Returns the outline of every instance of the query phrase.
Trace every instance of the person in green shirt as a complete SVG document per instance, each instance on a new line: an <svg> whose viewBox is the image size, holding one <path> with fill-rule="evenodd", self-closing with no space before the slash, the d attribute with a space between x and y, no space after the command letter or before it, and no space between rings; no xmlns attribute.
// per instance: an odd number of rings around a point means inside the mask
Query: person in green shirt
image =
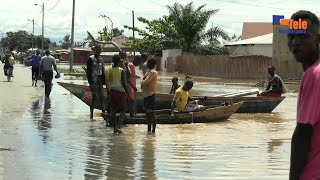
<svg viewBox="0 0 320 180"><path fill-rule="evenodd" d="M4 62L4 66L3 68L5 77L6 76L8 76L7 71L8 68L11 68L11 72L13 71L13 66L14 65L10 64L10 58L14 59L13 58L12 51L8 50L5 52L5 54L1 60L3 64ZM12 74L12 72L11 75L13 78Z"/></svg>

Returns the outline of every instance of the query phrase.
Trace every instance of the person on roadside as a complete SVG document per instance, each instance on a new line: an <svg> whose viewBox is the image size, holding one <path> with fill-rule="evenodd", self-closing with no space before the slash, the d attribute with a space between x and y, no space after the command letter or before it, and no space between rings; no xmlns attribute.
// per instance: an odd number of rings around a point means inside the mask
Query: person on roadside
<svg viewBox="0 0 320 180"><path fill-rule="evenodd" d="M286 89L283 81L279 75L275 74L275 67L271 65L272 66L269 66L267 70L268 72L268 84L265 90L260 94L257 95L260 96L264 96L275 97L279 97L286 92Z"/></svg>
<svg viewBox="0 0 320 180"><path fill-rule="evenodd" d="M300 10L292 15L290 19L297 21L301 21L306 22L307 28L304 34L288 34L288 46L296 61L300 63L304 71L300 86L297 105L297 112L296 116L297 120L296 126L292 136L289 180L313 180L320 179L320 110L319 106L320 98L319 91L320 93L320 71L319 48L320 35L319 34L319 25L320 25L318 17L310 11Z"/></svg>
<svg viewBox="0 0 320 180"><path fill-rule="evenodd" d="M124 120L126 111L127 109L127 97L130 97L129 94L127 87L126 80L126 75L124 70L120 67L122 63L121 59L119 55L114 55L112 58L113 64L112 71L111 69L112 74L112 78L111 82L110 93L108 93L110 98L111 121L111 122L114 129L114 134L123 134L123 132L121 129L122 124ZM119 118L115 117L117 113L121 113L120 114Z"/></svg>
<svg viewBox="0 0 320 180"><path fill-rule="evenodd" d="M173 77L172 80L172 86L170 92L170 94L175 94L176 91L180 86L178 83L179 80L178 77Z"/></svg>
<svg viewBox="0 0 320 180"><path fill-rule="evenodd" d="M31 56L28 60L30 60L30 62L32 69L31 67L32 73L32 86L35 85L33 86L37 87L37 81L40 74L40 64L41 58L40 51L38 50L36 50L36 53Z"/></svg>
<svg viewBox="0 0 320 180"><path fill-rule="evenodd" d="M91 92L92 98L92 99L90 107L90 120L92 121L94 120L93 115L94 109L96 106L98 100L100 103L100 107L102 111L101 115L105 120L106 118L105 102L103 86L105 83L105 69L103 60L100 54L101 54L102 48L100 44L95 44L92 48L94 54L89 57L86 64L87 64L87 73L86 73Z"/></svg>
<svg viewBox="0 0 320 180"><path fill-rule="evenodd" d="M155 71L156 62L157 64L156 59L152 58L150 58L147 62L147 66L148 70L145 74L142 81L141 82L142 95L144 99L144 108L146 113L148 126L147 131L148 133L153 132L151 133L155 133L157 121L155 113L155 102L156 104L155 95L157 87L157 82L158 74L156 70Z"/></svg>
<svg viewBox="0 0 320 180"><path fill-rule="evenodd" d="M50 51L48 50L45 51L45 56L42 57L40 61L40 71L42 75L43 80L45 85L45 95L48 99L49 98L52 88L53 73L52 66L58 75L60 73L58 72L56 62L54 57L50 55Z"/></svg>
<svg viewBox="0 0 320 180"><path fill-rule="evenodd" d="M8 71L9 68L11 72L11 77L13 77L13 73L14 65L13 67L14 62L12 62L14 58L13 54L11 50L7 50L6 52L5 50L5 53L2 59L1 60L3 64L4 62L3 71L4 69L4 74L5 76L9 76Z"/></svg>

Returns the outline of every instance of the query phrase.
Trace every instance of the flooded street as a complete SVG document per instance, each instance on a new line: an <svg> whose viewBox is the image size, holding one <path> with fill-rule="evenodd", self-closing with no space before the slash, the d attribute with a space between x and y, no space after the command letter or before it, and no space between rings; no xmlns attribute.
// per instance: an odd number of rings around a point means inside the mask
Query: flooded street
<svg viewBox="0 0 320 180"><path fill-rule="evenodd" d="M173 125L158 125L156 135L147 135L147 125L128 125L123 128L125 135L113 135L113 129L104 127L104 121L98 117L100 112L96 110L97 121L89 122L89 107L55 82L52 94L48 100L44 96L34 97L26 106L26 110L18 121L17 135L21 137L23 147L19 153L20 163L12 167L19 169L26 169L24 179L124 179L235 179L250 179L254 180L261 179L288 179L288 174L290 150L290 140L295 124L295 115L297 94L291 93L286 94L287 98L270 114L233 114L229 121L217 123ZM238 85L232 86L202 82L196 82L191 95L212 95L239 90L248 89L248 87ZM161 77L159 91L164 92L170 91L170 78ZM22 179L9 170L6 179ZM82 83L81 79L73 82ZM64 82L70 81L66 76ZM43 93L40 87L39 93Z"/></svg>

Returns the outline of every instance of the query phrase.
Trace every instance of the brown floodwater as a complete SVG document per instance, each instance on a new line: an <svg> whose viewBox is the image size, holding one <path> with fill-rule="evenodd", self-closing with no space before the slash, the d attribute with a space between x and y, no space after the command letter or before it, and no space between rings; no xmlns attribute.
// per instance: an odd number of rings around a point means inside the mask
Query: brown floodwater
<svg viewBox="0 0 320 180"><path fill-rule="evenodd" d="M165 179L250 179L254 180L261 179L288 179L288 174L290 150L290 141L295 123L295 115L297 94L293 93L286 94L287 98L270 114L233 114L229 120L225 122L202 124L158 125L156 134L147 136L147 125L128 125L123 128L125 135L112 135L112 128L106 128L102 119L98 117L100 112L95 110L97 121L89 122L89 107L67 91L55 83L51 97L47 100L43 97L36 98L30 105L27 112L23 116L18 133L22 135L25 146L22 160L26 165L31 179ZM212 95L243 90L253 87L242 85L232 85L202 81L196 81L191 93L195 95ZM170 91L171 77L159 76L159 91L164 92ZM85 83L80 79L72 79L65 77L65 81L72 81L78 83Z"/></svg>

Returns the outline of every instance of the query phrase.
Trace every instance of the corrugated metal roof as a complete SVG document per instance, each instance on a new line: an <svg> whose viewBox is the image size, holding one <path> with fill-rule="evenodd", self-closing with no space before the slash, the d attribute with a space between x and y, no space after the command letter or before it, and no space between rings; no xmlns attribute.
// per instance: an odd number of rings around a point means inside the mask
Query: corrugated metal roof
<svg viewBox="0 0 320 180"><path fill-rule="evenodd" d="M273 42L273 33L269 33L271 34L267 34L262 36L258 36L253 38L242 40L239 41L226 44L225 45L225 46L240 45L258 44L272 44Z"/></svg>

